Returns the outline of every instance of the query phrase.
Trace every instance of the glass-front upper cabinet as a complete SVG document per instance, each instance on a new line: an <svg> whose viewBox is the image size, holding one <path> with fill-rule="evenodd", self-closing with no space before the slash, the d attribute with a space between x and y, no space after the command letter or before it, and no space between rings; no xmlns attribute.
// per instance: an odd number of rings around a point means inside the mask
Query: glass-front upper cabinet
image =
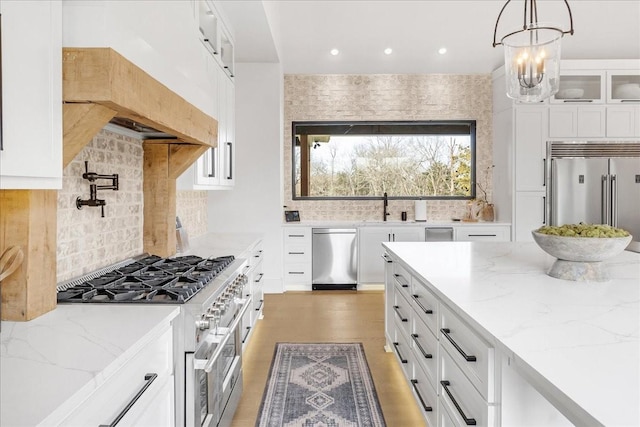
<svg viewBox="0 0 640 427"><path fill-rule="evenodd" d="M561 70L559 89L557 93L551 98L551 102L556 103L604 103L605 99L605 73L596 71L581 71Z"/></svg>
<svg viewBox="0 0 640 427"><path fill-rule="evenodd" d="M609 71L607 74L609 90L607 97L608 102L614 103L619 102L640 103L640 70L623 70L619 71Z"/></svg>

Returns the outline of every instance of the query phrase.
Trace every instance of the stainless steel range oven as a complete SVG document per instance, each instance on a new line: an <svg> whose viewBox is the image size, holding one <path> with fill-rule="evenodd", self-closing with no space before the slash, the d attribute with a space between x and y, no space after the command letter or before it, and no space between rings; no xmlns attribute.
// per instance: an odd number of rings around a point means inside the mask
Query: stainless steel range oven
<svg viewBox="0 0 640 427"><path fill-rule="evenodd" d="M232 257L204 258L196 256L185 256L165 259L145 254L58 285L58 303L86 303L181 304L181 312L179 320L182 327L174 328L176 383L176 425L191 427L224 427L230 425L242 391L241 323L243 315L251 305L251 293L243 291L249 279L244 274L249 268L246 260Z"/></svg>

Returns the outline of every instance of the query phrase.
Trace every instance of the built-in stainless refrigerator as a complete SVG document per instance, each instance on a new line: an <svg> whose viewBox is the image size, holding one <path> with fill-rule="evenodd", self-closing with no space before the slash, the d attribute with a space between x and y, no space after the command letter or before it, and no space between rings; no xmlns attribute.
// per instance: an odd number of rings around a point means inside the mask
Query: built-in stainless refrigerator
<svg viewBox="0 0 640 427"><path fill-rule="evenodd" d="M548 152L550 161L549 212L552 225L572 224L581 222L593 224L607 224L627 230L633 235L633 240L627 249L640 252L640 143L595 143L551 142Z"/></svg>

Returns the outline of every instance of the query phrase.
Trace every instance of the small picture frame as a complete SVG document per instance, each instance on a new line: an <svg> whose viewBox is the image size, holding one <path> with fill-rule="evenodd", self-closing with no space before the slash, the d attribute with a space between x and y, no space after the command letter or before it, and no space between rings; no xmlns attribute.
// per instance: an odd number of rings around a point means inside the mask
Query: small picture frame
<svg viewBox="0 0 640 427"><path fill-rule="evenodd" d="M300 220L300 218L299 211L295 210L293 211L285 211L285 218L286 222L299 222Z"/></svg>

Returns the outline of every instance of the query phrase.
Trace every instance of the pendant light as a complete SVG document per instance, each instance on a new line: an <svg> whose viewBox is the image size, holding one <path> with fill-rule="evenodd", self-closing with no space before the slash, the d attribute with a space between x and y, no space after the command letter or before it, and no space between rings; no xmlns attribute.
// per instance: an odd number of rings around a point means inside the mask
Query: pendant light
<svg viewBox="0 0 640 427"><path fill-rule="evenodd" d="M499 14L494 28L493 47L503 45L504 49L507 96L523 102L538 102L550 97L558 92L561 50L561 40L564 34L574 34L572 13L567 0L563 0L569 15L570 29L565 31L553 25L538 22L538 14L536 0L524 0L524 17L522 27L505 35L497 42L498 25L503 12L512 0L507 0Z"/></svg>

